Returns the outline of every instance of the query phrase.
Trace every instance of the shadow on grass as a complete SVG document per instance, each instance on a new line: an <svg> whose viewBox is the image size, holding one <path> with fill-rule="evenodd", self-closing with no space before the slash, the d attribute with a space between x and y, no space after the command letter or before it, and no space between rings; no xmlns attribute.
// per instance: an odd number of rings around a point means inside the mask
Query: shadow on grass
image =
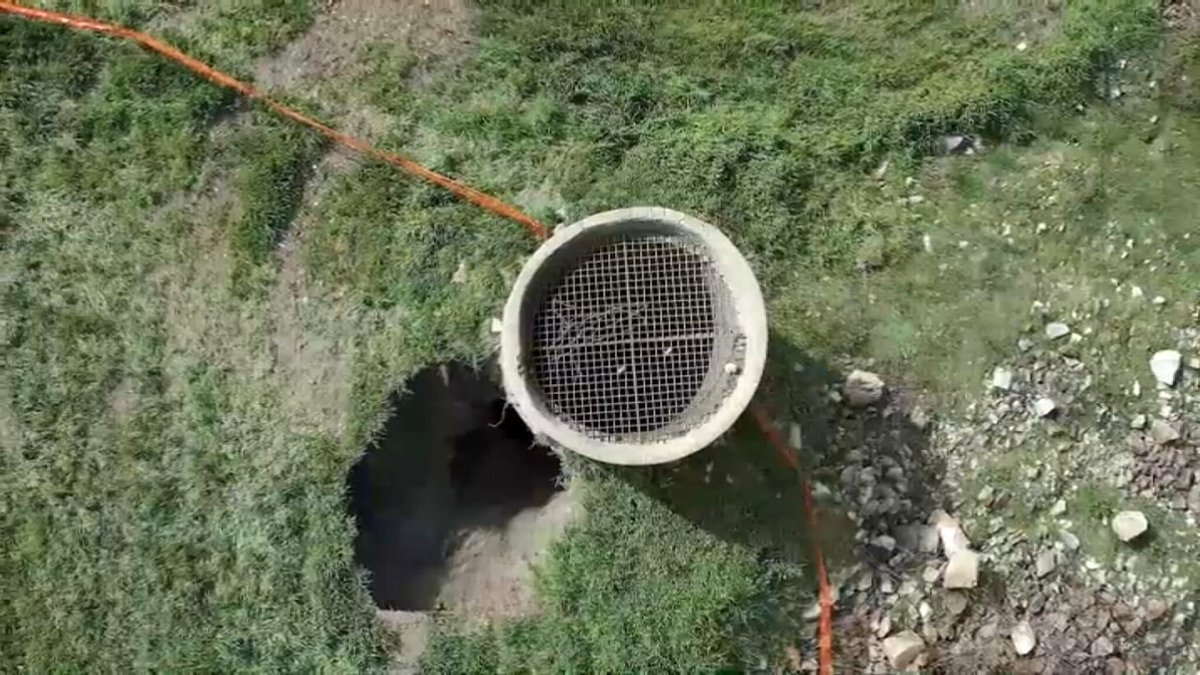
<svg viewBox="0 0 1200 675"><path fill-rule="evenodd" d="M773 335L766 373L756 398L791 443L799 426L801 472L810 480L814 494L822 554L834 579L856 562L895 577L894 566L919 565L918 558L899 550L895 555L855 539L861 529L868 540L882 534L894 535L896 526L926 519L932 509L947 506L941 493L945 464L928 453L929 422L914 394L901 387L890 388L878 404L855 410L837 399L847 374ZM622 479L719 539L755 549L763 561L801 572L801 580L794 574L782 574L772 588L763 589L767 606L762 614L800 626L803 610L811 606L816 585L812 555L812 533L805 511L800 474L788 467L747 413L721 442L676 463L646 468L626 467L615 470ZM878 479L872 487L856 481L844 486L842 470L848 467L874 466ZM903 470L903 478L894 481L884 474L891 465Z"/></svg>

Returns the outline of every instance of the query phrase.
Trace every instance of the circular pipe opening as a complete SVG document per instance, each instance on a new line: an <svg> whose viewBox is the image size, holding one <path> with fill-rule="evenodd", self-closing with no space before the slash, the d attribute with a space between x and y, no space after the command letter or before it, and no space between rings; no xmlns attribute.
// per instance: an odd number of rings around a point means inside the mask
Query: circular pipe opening
<svg viewBox="0 0 1200 675"><path fill-rule="evenodd" d="M674 460L701 449L730 427L748 403L761 376L768 338L761 292L746 260L716 228L684 214L662 208L634 208L601 213L557 231L527 262L506 304L503 324L501 358L506 393L533 430L554 443L598 460L620 464L651 464Z"/></svg>

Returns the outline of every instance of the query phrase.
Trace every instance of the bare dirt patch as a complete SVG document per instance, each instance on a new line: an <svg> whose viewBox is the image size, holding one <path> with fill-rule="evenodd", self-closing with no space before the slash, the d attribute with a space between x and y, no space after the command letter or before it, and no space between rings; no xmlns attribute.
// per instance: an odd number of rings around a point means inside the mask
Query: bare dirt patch
<svg viewBox="0 0 1200 675"><path fill-rule="evenodd" d="M17 417L12 409L11 403L12 399L10 385L7 378L0 378L0 450L7 452L17 448L20 435Z"/></svg>
<svg viewBox="0 0 1200 675"><path fill-rule="evenodd" d="M202 353L206 351L207 337L214 324L210 319L218 312L210 296L217 289L227 289L233 263L226 242L218 225L227 217L234 205L234 191L228 176L220 176L190 192L180 195L167 204L162 211L162 219L185 217L203 225L193 231L182 248L191 252L183 264L164 269L160 276L166 298L165 325L169 352L183 352Z"/></svg>
<svg viewBox="0 0 1200 675"><path fill-rule="evenodd" d="M571 521L577 510L576 493L569 490L555 494L544 506L527 508L515 514L504 527L497 529L480 529L468 532L462 538L449 563L450 571L439 593L439 598L445 605L472 617L517 617L531 614L536 607L531 590L530 570L542 557L548 545Z"/></svg>
<svg viewBox="0 0 1200 675"><path fill-rule="evenodd" d="M291 90L312 86L323 81L355 75L363 66L360 58L365 48L374 43L406 44L423 65L438 61L457 61L474 42L475 11L463 0L341 0L331 4L326 11L320 14L306 33L278 53L261 61L255 69L255 80L262 88Z"/></svg>
<svg viewBox="0 0 1200 675"><path fill-rule="evenodd" d="M240 205L233 172L212 163L203 169L194 189L176 195L157 211L158 227L175 228L181 223L197 223L184 235L171 265L165 265L155 276L165 299L164 313L169 365L197 359L219 368L232 368L253 380L270 384L278 393L284 426L294 430L327 433L337 438L346 427L349 412L351 352L355 315L350 306L334 294L311 288L299 254L304 232L314 225L311 206L318 202L332 184L328 176L344 169L345 156L331 153L315 167L299 218L279 246L279 273L265 302L234 301L229 290L235 264L225 233L225 224L240 216ZM237 132L249 125L249 115L241 112L212 129L210 141L225 148L237 142ZM130 405L121 386L110 395L110 405L117 416ZM183 380L182 371L168 380L173 384Z"/></svg>
<svg viewBox="0 0 1200 675"><path fill-rule="evenodd" d="M189 370L197 364L250 381L262 381L271 372L271 356L261 336L262 324L261 310L250 303L236 303L229 291L234 261L219 220L209 221L198 216L196 222L207 223L197 227L181 241L174 262L162 267L155 277L165 301L163 322L166 338L165 366L168 395L181 397L189 379ZM201 193L189 196L183 203L194 206L198 213L219 203L230 204L218 188L218 195L206 197Z"/></svg>
<svg viewBox="0 0 1200 675"><path fill-rule="evenodd" d="M1053 3L1030 3L1014 15L1014 19L1011 25L1001 32L1001 38L1015 46L1023 43L1029 48L1052 43L1061 36L1063 20L1063 12L1055 7ZM963 17L971 21L977 21L1001 13L1012 11L1013 7L1011 3L994 0L969 0L959 5L958 10Z"/></svg>
<svg viewBox="0 0 1200 675"><path fill-rule="evenodd" d="M1169 0L1163 4L1163 16L1166 23L1171 29L1176 30L1192 35L1200 33L1200 0Z"/></svg>
<svg viewBox="0 0 1200 675"><path fill-rule="evenodd" d="M344 89L345 83L362 74L368 66L362 58L372 44L405 44L419 61L410 77L418 79L441 67L460 63L474 43L475 10L464 0L338 0L328 4L305 34L278 52L259 61L254 78L259 87L322 97L328 88L340 102L333 121L340 129L373 142L385 136L392 122L390 117ZM284 414L293 424L339 435L346 426L351 388L352 330L357 317L354 305L333 290L314 287L304 268L303 253L307 233L320 226L319 206L339 177L358 166L358 156L335 146L316 164L304 190L299 214L278 248L280 271L269 301L272 352L287 385L281 392Z"/></svg>
<svg viewBox="0 0 1200 675"><path fill-rule="evenodd" d="M315 429L338 438L346 427L350 404L353 331L347 329L355 325L356 317L352 306L331 295L320 294L310 286L300 253L307 228L302 221L286 236L279 248L280 271L269 298L269 315L271 323L271 346L276 366L285 384L280 393L282 413L294 427Z"/></svg>
<svg viewBox="0 0 1200 675"><path fill-rule="evenodd" d="M334 148L315 163L305 185L296 217L276 249L278 274L268 297L267 318L270 324L270 347L276 370L284 384L280 391L282 413L292 428L322 432L340 438L348 423L352 379L353 337L358 315L353 304L335 290L315 287L305 268L303 252L307 235L320 225L319 206L336 183L336 177L353 169L359 160L354 154Z"/></svg>
<svg viewBox="0 0 1200 675"><path fill-rule="evenodd" d="M110 410L114 419L119 423L124 423L132 417L137 405L137 394L134 381L129 378L124 378L109 392L108 401Z"/></svg>
<svg viewBox="0 0 1200 675"><path fill-rule="evenodd" d="M388 651L392 661L390 672L396 675L407 675L419 673L420 660L426 649L432 632L432 618L428 613L396 610L377 610L377 620L383 631Z"/></svg>

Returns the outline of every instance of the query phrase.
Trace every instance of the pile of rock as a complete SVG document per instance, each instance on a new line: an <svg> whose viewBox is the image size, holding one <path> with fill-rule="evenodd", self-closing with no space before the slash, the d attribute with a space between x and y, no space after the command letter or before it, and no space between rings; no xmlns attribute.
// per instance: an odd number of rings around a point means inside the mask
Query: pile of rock
<svg viewBox="0 0 1200 675"><path fill-rule="evenodd" d="M1159 410L1157 415L1137 414L1131 420L1132 431L1127 438L1127 444L1134 458L1134 467L1128 487L1135 495L1152 499L1172 510L1189 513L1192 518L1200 517L1200 459L1195 451L1195 442L1186 421L1200 418L1200 401L1183 386L1184 356L1177 350L1159 350L1150 358L1149 365L1158 387Z"/></svg>
<svg viewBox="0 0 1200 675"><path fill-rule="evenodd" d="M1093 389L1095 360L1086 363L1088 328L1077 334L1064 322L1050 321L1041 339L1022 339L1021 352L988 374L987 397L929 430L929 449L915 452L893 438L896 428L887 421L907 417L881 378L866 371L854 371L840 390L843 411L864 433L842 439L841 492L859 529L864 562L841 588L844 605L858 609L872 639L868 672L885 673L936 663L939 668L966 673L998 668L1014 672L1132 672L1133 663L1145 667L1160 653L1182 662L1200 662L1200 646L1188 646L1184 625L1192 610L1183 607L1171 618L1165 604L1152 598L1177 595L1181 578L1143 579L1136 571L1141 542L1168 532L1153 511L1121 511L1106 522L1096 522L1095 510L1073 506L1079 486L1115 486L1127 497L1150 497L1169 508L1200 518L1200 454L1196 454L1189 420L1200 420L1200 379L1190 374L1186 351L1161 350L1148 361L1160 407L1154 414L1129 415ZM1089 558L1079 538L1097 536L1087 524L1107 526L1117 541L1126 543L1113 561ZM999 481L975 484L968 496L959 480L974 482L1018 452L1026 457ZM978 590L986 578L1004 584L1003 600ZM944 472L931 476L921 465L931 455L944 462ZM1013 517L1036 518L1036 529Z"/></svg>

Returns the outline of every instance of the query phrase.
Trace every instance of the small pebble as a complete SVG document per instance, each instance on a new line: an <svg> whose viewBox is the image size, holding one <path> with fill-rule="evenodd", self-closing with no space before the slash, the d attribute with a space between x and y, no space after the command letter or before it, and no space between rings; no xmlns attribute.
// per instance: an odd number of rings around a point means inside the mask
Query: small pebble
<svg viewBox="0 0 1200 675"><path fill-rule="evenodd" d="M1012 630L1011 637L1014 647L1018 655L1023 656L1030 654L1036 648L1037 640L1032 628L1027 621L1022 621L1015 626Z"/></svg>
<svg viewBox="0 0 1200 675"><path fill-rule="evenodd" d="M1046 325L1045 330L1046 336L1051 339L1058 339L1066 336L1070 334L1070 329L1067 324L1060 322L1051 322Z"/></svg>
<svg viewBox="0 0 1200 675"><path fill-rule="evenodd" d="M1039 417L1047 417L1054 413L1057 409L1057 404L1051 399L1047 397L1041 397L1034 403L1034 412Z"/></svg>

